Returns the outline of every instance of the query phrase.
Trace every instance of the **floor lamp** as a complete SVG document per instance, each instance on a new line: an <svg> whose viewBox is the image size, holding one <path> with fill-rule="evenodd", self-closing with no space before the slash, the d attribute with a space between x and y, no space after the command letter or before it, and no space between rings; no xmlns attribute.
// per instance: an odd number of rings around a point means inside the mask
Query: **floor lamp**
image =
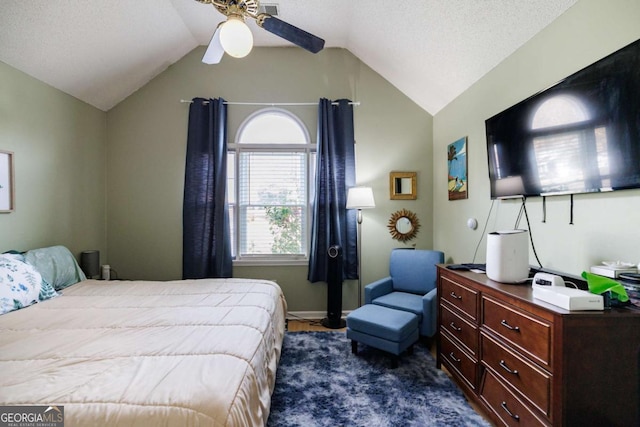
<svg viewBox="0 0 640 427"><path fill-rule="evenodd" d="M363 218L362 215L362 209L370 209L375 207L375 203L373 193L371 187L353 187L348 190L346 209L358 209L357 220L358 225L357 236L358 273L358 307L360 307L362 303L362 287L361 264L361 226Z"/></svg>

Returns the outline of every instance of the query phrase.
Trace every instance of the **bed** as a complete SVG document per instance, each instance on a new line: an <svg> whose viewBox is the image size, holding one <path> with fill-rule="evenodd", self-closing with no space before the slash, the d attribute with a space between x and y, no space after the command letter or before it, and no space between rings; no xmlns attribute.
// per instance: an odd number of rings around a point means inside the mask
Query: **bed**
<svg viewBox="0 0 640 427"><path fill-rule="evenodd" d="M0 405L63 405L65 426L115 425L124 426L197 426L264 426L267 421L285 327L286 302L279 286L272 281L240 279L205 279L163 282L82 280L61 290L59 295L0 316Z"/></svg>

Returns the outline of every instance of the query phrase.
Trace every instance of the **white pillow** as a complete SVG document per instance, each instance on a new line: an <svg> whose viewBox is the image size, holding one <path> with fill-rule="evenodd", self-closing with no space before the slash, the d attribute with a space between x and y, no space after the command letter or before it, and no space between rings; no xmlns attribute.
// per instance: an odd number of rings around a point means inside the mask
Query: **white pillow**
<svg viewBox="0 0 640 427"><path fill-rule="evenodd" d="M42 278L39 272L30 265L18 260L14 257L2 254L0 257L0 314L4 314L8 312L29 306L38 301L38 297L42 286Z"/></svg>

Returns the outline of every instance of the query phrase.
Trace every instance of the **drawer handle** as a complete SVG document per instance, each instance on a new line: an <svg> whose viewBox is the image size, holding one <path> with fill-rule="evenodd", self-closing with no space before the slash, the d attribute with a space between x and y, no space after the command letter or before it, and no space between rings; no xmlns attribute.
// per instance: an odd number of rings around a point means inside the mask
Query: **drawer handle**
<svg viewBox="0 0 640 427"><path fill-rule="evenodd" d="M519 420L519 416L516 414L514 414L509 410L505 401L501 402L501 407L507 412L509 416L516 420Z"/></svg>
<svg viewBox="0 0 640 427"><path fill-rule="evenodd" d="M460 363L461 361L461 359L456 358L453 352L450 352L450 355L449 355L451 359L457 363Z"/></svg>
<svg viewBox="0 0 640 427"><path fill-rule="evenodd" d="M511 374L518 375L518 370L511 370L506 364L504 360L500 360L499 365L506 371Z"/></svg>
<svg viewBox="0 0 640 427"><path fill-rule="evenodd" d="M500 323L505 327L509 329L514 331L519 332L520 330L518 326L512 326L508 324L506 320L503 319Z"/></svg>
<svg viewBox="0 0 640 427"><path fill-rule="evenodd" d="M456 295L454 291L451 291L450 296L454 298L455 299L461 300L462 298L462 296Z"/></svg>
<svg viewBox="0 0 640 427"><path fill-rule="evenodd" d="M455 325L453 321L450 324L450 326L453 330L458 331L458 332L462 330L463 329L456 326Z"/></svg>

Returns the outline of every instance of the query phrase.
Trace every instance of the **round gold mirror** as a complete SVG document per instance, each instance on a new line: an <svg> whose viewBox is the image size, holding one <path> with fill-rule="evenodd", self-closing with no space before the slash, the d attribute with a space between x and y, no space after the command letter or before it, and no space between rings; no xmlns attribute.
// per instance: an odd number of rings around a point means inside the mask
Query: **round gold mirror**
<svg viewBox="0 0 640 427"><path fill-rule="evenodd" d="M413 239L416 235L420 226L417 216L413 212L403 209L392 214L388 224L388 228L392 238L404 242Z"/></svg>

